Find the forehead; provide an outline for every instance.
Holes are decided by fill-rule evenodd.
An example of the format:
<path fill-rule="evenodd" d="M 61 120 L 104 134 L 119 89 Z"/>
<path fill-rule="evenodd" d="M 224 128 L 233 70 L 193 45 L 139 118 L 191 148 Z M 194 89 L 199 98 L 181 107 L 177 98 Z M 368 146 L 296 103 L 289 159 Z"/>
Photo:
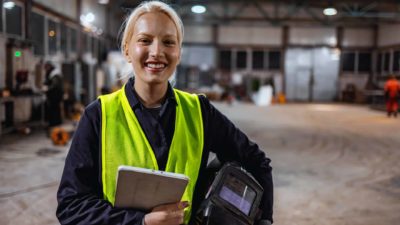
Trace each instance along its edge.
<path fill-rule="evenodd" d="M 138 18 L 134 26 L 134 32 L 135 34 L 146 33 L 155 33 L 159 34 L 177 36 L 178 31 L 174 23 L 171 18 L 164 13 L 160 12 L 148 12 L 150 13 L 145 13 Z"/>

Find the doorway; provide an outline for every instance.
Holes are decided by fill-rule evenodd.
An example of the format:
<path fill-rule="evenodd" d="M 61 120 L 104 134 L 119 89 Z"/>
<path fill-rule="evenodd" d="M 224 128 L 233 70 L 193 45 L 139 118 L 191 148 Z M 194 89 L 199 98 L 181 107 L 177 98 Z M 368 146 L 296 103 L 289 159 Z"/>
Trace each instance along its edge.
<path fill-rule="evenodd" d="M 339 58 L 340 54 L 337 49 L 324 47 L 320 47 L 318 48 L 292 48 L 287 50 L 285 58 L 285 76 L 286 96 L 289 101 L 306 102 L 330 102 L 335 100 L 338 92 L 337 86 L 339 70 Z"/>

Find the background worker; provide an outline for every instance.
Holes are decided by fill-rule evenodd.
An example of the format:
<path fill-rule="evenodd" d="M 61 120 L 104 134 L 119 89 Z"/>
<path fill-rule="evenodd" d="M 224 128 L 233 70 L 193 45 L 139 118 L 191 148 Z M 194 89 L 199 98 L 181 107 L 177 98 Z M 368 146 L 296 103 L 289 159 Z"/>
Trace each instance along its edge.
<path fill-rule="evenodd" d="M 397 117 L 398 107 L 398 100 L 400 93 L 400 84 L 396 79 L 396 77 L 392 74 L 386 82 L 384 86 L 384 88 L 386 103 L 387 115 L 389 118 L 392 114 L 395 117 Z"/>
<path fill-rule="evenodd" d="M 45 84 L 47 89 L 46 92 L 46 109 L 47 117 L 49 128 L 62 124 L 62 116 L 61 105 L 63 98 L 64 91 L 63 90 L 63 82 L 62 78 L 61 73 L 58 69 L 56 69 L 53 63 L 48 61 L 44 66 L 46 79 L 44 84 Z"/>
<path fill-rule="evenodd" d="M 134 75 L 119 91 L 101 97 L 87 107 L 80 121 L 69 151 L 57 196 L 58 200 L 57 216 L 61 224 L 108 224 L 167 225 L 187 224 L 203 199 L 205 169 L 210 151 L 214 152 L 222 162 L 237 161 L 255 177 L 264 189 L 261 206 L 262 212 L 260 224 L 268 224 L 272 219 L 273 189 L 270 161 L 256 144 L 252 142 L 209 102 L 206 97 L 182 92 L 172 88 L 168 81 L 174 72 L 180 60 L 183 35 L 183 25 L 175 11 L 164 3 L 156 1 L 141 3 L 127 19 L 121 43 L 122 52 L 132 66 Z M 129 208 L 114 208 L 113 204 L 117 169 L 118 165 L 127 165 L 162 170 L 170 172 L 183 173 L 191 178 L 181 202 L 158 206 L 149 211 Z"/>

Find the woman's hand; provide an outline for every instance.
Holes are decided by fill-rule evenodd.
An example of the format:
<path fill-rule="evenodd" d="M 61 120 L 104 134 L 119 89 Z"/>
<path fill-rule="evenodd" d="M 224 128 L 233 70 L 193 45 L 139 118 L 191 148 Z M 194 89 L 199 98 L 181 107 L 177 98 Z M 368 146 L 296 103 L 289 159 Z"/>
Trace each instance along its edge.
<path fill-rule="evenodd" d="M 186 200 L 185 202 L 181 202 L 170 204 L 163 205 L 155 207 L 151 212 L 145 215 L 144 220 L 144 225 L 176 225 L 183 224 L 184 220 L 184 210 L 189 204 Z"/>

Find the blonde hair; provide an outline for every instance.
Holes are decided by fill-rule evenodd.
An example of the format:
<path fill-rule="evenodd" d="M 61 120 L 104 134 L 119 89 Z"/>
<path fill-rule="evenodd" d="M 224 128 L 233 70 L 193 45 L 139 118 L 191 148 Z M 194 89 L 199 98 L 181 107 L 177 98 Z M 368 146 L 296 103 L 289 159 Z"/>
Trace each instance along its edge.
<path fill-rule="evenodd" d="M 123 31 L 121 45 L 121 51 L 124 56 L 127 50 L 126 48 L 128 43 L 132 37 L 134 26 L 139 17 L 146 13 L 155 12 L 159 12 L 163 13 L 169 17 L 173 22 L 177 30 L 177 38 L 181 47 L 182 45 L 184 31 L 183 24 L 180 18 L 174 9 L 165 3 L 158 1 L 147 1 L 143 2 L 133 10 L 129 16 L 125 21 L 123 25 Z"/>

